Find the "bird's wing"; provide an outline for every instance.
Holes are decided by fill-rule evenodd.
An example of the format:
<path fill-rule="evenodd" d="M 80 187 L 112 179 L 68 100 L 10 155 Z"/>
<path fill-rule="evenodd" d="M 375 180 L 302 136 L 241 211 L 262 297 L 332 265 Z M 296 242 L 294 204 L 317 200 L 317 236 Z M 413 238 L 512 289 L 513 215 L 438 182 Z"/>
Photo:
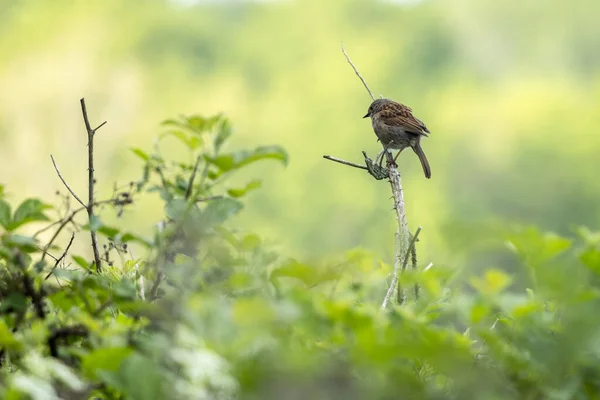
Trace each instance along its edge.
<path fill-rule="evenodd" d="M 415 117 L 413 116 L 411 108 L 398 103 L 392 103 L 385 106 L 380 112 L 380 118 L 385 124 L 395 126 L 404 126 L 409 132 L 413 132 L 418 134 L 427 135 L 430 133 L 428 129 L 424 123 Z"/>

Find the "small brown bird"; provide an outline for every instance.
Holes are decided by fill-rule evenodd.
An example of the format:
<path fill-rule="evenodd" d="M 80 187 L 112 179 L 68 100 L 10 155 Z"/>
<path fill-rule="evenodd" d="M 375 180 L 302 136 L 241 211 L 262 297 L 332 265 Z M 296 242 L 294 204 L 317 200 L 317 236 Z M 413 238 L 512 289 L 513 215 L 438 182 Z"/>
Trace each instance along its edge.
<path fill-rule="evenodd" d="M 420 142 L 422 136 L 427 137 L 430 132 L 423 122 L 413 116 L 412 109 L 404 105 L 388 99 L 377 99 L 372 102 L 367 113 L 363 118 L 370 117 L 372 121 L 372 126 L 375 133 L 386 149 L 395 149 L 399 151 L 394 159 L 395 162 L 402 150 L 410 146 L 419 158 L 426 178 L 431 178 L 431 170 L 427 159 L 421 147 Z"/>

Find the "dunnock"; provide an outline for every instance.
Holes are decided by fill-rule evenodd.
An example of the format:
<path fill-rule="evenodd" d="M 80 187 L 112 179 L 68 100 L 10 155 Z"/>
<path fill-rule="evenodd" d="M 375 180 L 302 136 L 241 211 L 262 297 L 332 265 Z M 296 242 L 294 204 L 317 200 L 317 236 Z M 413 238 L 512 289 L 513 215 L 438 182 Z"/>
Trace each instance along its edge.
<path fill-rule="evenodd" d="M 427 137 L 430 132 L 423 122 L 413 116 L 412 109 L 404 105 L 388 99 L 378 99 L 373 101 L 368 110 L 368 112 L 363 118 L 370 117 L 372 121 L 372 126 L 375 133 L 386 149 L 397 149 L 399 151 L 394 159 L 394 163 L 401 151 L 410 146 L 419 158 L 426 178 L 431 178 L 431 170 L 427 159 L 421 147 L 420 142 L 422 136 Z"/>

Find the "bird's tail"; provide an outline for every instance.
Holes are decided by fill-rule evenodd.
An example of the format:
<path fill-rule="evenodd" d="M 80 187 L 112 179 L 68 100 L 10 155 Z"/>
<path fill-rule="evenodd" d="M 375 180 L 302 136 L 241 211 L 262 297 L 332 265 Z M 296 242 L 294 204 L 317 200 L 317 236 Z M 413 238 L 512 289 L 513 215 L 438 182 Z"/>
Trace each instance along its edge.
<path fill-rule="evenodd" d="M 429 179 L 431 178 L 431 170 L 426 156 L 421 147 L 419 142 L 417 142 L 412 148 L 419 158 L 426 178 Z"/>

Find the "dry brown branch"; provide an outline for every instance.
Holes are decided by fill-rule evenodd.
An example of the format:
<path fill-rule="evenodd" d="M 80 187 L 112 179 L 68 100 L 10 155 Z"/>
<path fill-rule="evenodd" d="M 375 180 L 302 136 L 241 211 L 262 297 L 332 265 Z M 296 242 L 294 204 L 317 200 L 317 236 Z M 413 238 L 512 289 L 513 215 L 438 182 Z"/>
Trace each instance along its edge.
<path fill-rule="evenodd" d="M 62 176 L 52 155 L 50 155 L 53 164 L 56 172 L 58 176 L 67 189 L 76 200 L 84 207 L 86 207 L 86 205 L 75 193 L 70 187 Z"/>
<path fill-rule="evenodd" d="M 370 161 L 364 152 L 363 152 L 369 173 L 378 179 L 388 176 L 391 187 L 398 226 L 395 237 L 395 247 L 394 266 L 392 282 L 386 293 L 382 306 L 384 310 L 390 301 L 395 288 L 399 287 L 399 301 L 403 302 L 406 297 L 402 290 L 398 284 L 400 273 L 406 268 L 412 245 L 408 243 L 410 237 L 404 205 L 403 190 L 400 175 L 391 154 L 383 149 L 387 159 L 387 168 L 383 169 Z M 372 100 L 375 100 L 374 95 L 346 52 L 342 44 L 342 51 L 348 62 L 367 90 Z M 363 169 L 363 167 L 328 156 L 327 159 Z M 420 227 L 413 239 L 414 241 L 420 231 Z"/>
<path fill-rule="evenodd" d="M 52 269 L 46 276 L 44 279 L 47 280 L 53 273 L 59 264 L 66 256 L 73 242 L 75 234 L 73 232 L 70 240 L 67 246 L 61 256 L 57 259 L 56 258 L 55 264 Z"/>
<path fill-rule="evenodd" d="M 94 187 L 96 182 L 94 174 L 94 136 L 96 131 L 104 125 L 106 121 L 100 124 L 97 128 L 93 129 L 91 127 L 88 116 L 84 98 L 81 98 L 80 102 L 88 139 L 88 203 L 87 208 L 93 253 L 97 272 L 101 272 L 102 270 L 100 254 L 98 248 L 97 238 L 94 220 L 95 219 L 94 210 Z"/>
<path fill-rule="evenodd" d="M 352 67 L 356 74 L 362 82 L 369 94 L 373 101 L 375 98 L 372 92 L 368 86 L 366 82 L 361 75 L 358 70 L 355 66 L 346 52 L 344 47 L 342 43 L 342 51 L 351 67 Z"/>

